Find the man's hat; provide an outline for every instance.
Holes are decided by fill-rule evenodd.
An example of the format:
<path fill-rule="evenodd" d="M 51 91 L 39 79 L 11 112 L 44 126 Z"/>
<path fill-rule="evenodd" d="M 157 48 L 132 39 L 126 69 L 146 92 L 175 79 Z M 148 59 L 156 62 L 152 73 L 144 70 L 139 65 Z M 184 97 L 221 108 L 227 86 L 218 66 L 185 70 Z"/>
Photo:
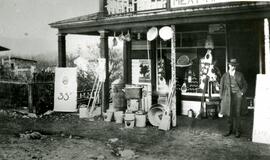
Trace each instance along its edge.
<path fill-rule="evenodd" d="M 229 60 L 231 61 L 228 62 L 228 64 L 236 66 L 236 65 L 240 65 L 239 64 L 237 61 L 237 59 L 233 58 Z"/>

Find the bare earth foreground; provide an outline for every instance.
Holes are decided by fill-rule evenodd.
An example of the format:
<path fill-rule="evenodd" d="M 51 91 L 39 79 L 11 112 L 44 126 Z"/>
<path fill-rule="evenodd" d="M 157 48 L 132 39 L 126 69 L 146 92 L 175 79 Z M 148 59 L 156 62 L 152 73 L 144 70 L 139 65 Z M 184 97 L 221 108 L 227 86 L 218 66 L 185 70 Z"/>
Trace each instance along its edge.
<path fill-rule="evenodd" d="M 0 115 L 0 159 L 17 160 L 40 159 L 49 160 L 66 160 L 73 159 L 84 160 L 89 159 L 91 160 L 114 159 L 171 160 L 177 159 L 182 160 L 194 159 L 205 160 L 222 160 L 226 159 L 231 160 L 251 160 L 270 159 L 270 145 L 251 143 L 252 123 L 252 113 L 243 118 L 243 132 L 241 138 L 237 139 L 233 135 L 227 138 L 222 136 L 226 122 L 225 119 L 203 119 L 201 120 L 189 118 L 182 116 L 178 116 L 178 126 L 170 131 L 164 132 L 148 124 L 146 128 L 138 128 L 128 129 L 124 128 L 124 124 L 116 124 L 113 122 L 105 122 L 100 119 L 92 122 L 84 119 L 79 119 L 78 114 L 73 114 L 55 113 L 38 118 L 31 118 L 24 116 L 12 111 L 1 110 Z"/>

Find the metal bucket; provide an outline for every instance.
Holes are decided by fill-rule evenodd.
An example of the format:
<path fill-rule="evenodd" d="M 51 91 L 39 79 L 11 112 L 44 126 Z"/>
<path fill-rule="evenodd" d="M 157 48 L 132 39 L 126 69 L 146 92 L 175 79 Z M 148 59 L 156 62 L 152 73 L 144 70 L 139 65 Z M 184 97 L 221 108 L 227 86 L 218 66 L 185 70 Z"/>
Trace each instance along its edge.
<path fill-rule="evenodd" d="M 146 125 L 146 115 L 141 113 L 139 113 L 135 115 L 136 127 L 145 127 Z"/>
<path fill-rule="evenodd" d="M 141 99 L 142 97 L 142 87 L 138 87 L 133 86 L 129 87 L 125 87 L 125 95 L 126 99 Z"/>
<path fill-rule="evenodd" d="M 124 116 L 123 111 L 116 111 L 115 113 L 114 111 L 114 116 L 115 122 L 121 124 L 119 123 L 123 123 L 123 118 Z"/>
<path fill-rule="evenodd" d="M 88 118 L 89 117 L 89 113 L 88 110 L 87 105 L 83 104 L 79 106 L 79 118 Z"/>
<path fill-rule="evenodd" d="M 135 122 L 135 114 L 131 113 L 126 113 L 125 116 L 124 121 L 125 119 L 125 128 L 134 128 Z"/>

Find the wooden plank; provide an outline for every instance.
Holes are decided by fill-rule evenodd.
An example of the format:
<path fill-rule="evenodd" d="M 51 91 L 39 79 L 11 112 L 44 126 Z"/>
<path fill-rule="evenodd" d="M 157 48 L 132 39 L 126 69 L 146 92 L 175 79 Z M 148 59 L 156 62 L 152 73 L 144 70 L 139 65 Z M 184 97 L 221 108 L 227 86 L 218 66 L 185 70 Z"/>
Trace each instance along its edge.
<path fill-rule="evenodd" d="M 33 103 L 33 89 L 32 84 L 28 84 L 28 107 L 29 113 L 33 113 L 34 112 Z"/>
<path fill-rule="evenodd" d="M 29 83 L 25 82 L 13 81 L 10 81 L 0 80 L 0 83 L 7 84 L 12 84 L 25 85 Z"/>

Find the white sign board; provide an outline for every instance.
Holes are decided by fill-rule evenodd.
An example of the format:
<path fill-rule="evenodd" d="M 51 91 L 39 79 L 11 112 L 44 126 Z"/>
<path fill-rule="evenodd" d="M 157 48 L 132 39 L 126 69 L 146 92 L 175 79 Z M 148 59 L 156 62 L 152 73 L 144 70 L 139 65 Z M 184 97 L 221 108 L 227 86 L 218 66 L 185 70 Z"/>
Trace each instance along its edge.
<path fill-rule="evenodd" d="M 77 69 L 75 68 L 56 68 L 55 71 L 55 80 L 54 103 L 54 111 L 63 112 L 76 112 L 77 104 Z"/>
<path fill-rule="evenodd" d="M 106 77 L 106 73 L 105 69 L 106 65 L 106 59 L 104 58 L 99 58 L 98 61 L 98 68 L 97 66 L 96 71 L 97 75 L 98 73 L 99 79 L 101 82 L 105 82 Z"/>
<path fill-rule="evenodd" d="M 132 84 L 147 84 L 151 83 L 151 60 L 147 59 L 133 59 L 132 62 Z"/>
<path fill-rule="evenodd" d="M 244 0 L 171 0 L 171 6 L 172 8 L 183 7 L 204 5 L 214 4 L 219 3 L 234 2 L 241 1 L 246 1 Z"/>
<path fill-rule="evenodd" d="M 253 142 L 270 144 L 270 103 L 269 99 L 270 93 L 270 76 L 259 74 L 257 75 L 256 86 L 256 90 L 255 99 L 254 104 L 255 102 L 254 113 L 253 133 L 253 139 L 252 137 Z"/>

